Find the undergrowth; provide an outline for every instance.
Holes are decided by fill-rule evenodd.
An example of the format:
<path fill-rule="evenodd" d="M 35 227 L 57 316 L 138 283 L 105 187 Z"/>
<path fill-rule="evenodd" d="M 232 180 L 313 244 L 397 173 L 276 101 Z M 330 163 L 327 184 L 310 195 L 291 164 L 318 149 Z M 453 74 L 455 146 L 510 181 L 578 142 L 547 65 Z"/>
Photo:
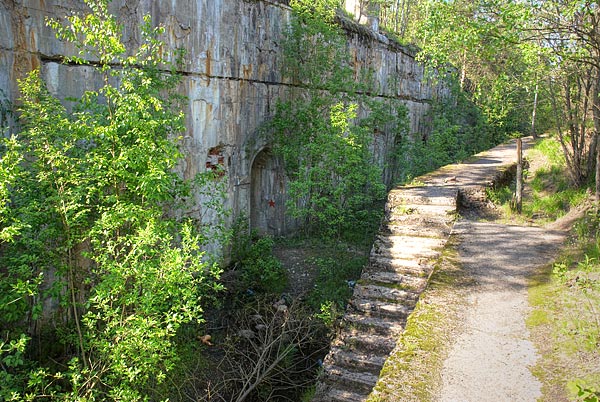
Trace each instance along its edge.
<path fill-rule="evenodd" d="M 525 185 L 522 211 L 520 215 L 515 212 L 511 204 L 515 194 L 515 181 L 506 186 L 486 190 L 487 197 L 504 219 L 520 222 L 527 221 L 542 224 L 552 222 L 568 213 L 571 209 L 583 203 L 587 198 L 586 189 L 572 186 L 568 179 L 564 158 L 560 145 L 554 138 L 549 137 L 541 140 L 528 152 L 526 158 L 536 162 L 529 171 L 525 171 Z"/>
<path fill-rule="evenodd" d="M 600 265 L 600 245 L 596 230 L 598 221 L 594 214 L 588 214 L 575 225 L 574 236 L 568 249 L 555 263 L 538 274 L 534 281 L 529 293 L 530 302 L 534 308 L 527 321 L 543 358 L 533 370 L 545 385 L 543 391 L 548 400 L 561 398 L 566 395 L 570 400 L 597 402 L 600 396 Z"/>

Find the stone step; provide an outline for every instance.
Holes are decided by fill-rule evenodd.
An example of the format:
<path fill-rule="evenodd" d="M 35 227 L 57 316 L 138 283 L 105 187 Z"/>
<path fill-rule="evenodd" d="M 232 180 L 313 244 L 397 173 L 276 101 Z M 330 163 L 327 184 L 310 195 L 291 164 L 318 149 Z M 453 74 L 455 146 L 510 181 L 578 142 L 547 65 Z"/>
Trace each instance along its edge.
<path fill-rule="evenodd" d="M 392 272 L 387 271 L 373 270 L 370 265 L 363 270 L 360 281 L 366 283 L 383 284 L 383 286 L 387 285 L 396 286 L 419 293 L 424 289 L 427 283 L 424 278 L 411 275 L 399 272 L 392 271 Z M 426 270 L 433 269 L 433 267 L 431 267 Z"/>
<path fill-rule="evenodd" d="M 392 234 L 393 235 L 399 235 L 415 237 L 421 237 L 444 238 L 450 235 L 452 228 L 452 226 L 442 219 L 435 220 L 431 219 L 432 223 L 428 224 L 423 220 L 420 222 L 409 222 L 387 221 L 382 224 L 379 232 L 386 235 Z"/>
<path fill-rule="evenodd" d="M 367 354 L 375 354 L 386 358 L 396 345 L 396 339 L 387 335 L 364 334 L 354 329 L 341 333 L 340 343 L 345 349 L 350 350 L 356 353 Z"/>
<path fill-rule="evenodd" d="M 372 255 L 368 265 L 362 270 L 368 272 L 369 270 L 374 272 L 381 271 L 381 268 L 387 268 L 387 271 L 402 272 L 408 272 L 412 275 L 413 272 L 428 271 L 432 269 L 435 262 L 435 260 L 430 257 L 425 257 L 403 258 L 402 256 L 386 257 L 380 253 L 372 253 Z"/>
<path fill-rule="evenodd" d="M 313 399 L 313 402 L 320 402 L 318 401 L 327 402 L 364 402 L 367 398 L 369 394 L 361 394 L 353 392 L 346 390 L 335 388 L 330 388 L 327 393 L 327 399 Z"/>
<path fill-rule="evenodd" d="M 322 380 L 334 387 L 338 387 L 343 386 L 343 389 L 356 394 L 366 394 L 365 399 L 372 389 L 378 380 L 378 376 L 368 372 L 351 371 L 335 365 L 324 365 Z"/>
<path fill-rule="evenodd" d="M 335 347 L 330 350 L 331 358 L 335 365 L 351 370 L 371 373 L 378 376 L 385 362 L 386 358 L 377 354 L 369 353 L 361 353 L 336 347 Z"/>
<path fill-rule="evenodd" d="M 394 271 L 396 267 L 401 268 L 407 268 L 411 265 L 407 265 L 412 261 L 418 261 L 420 266 L 422 261 L 433 260 L 439 258 L 441 254 L 439 250 L 424 247 L 420 248 L 417 247 L 404 249 L 383 247 L 376 245 L 372 248 L 369 258 L 372 260 L 388 260 L 393 261 Z"/>
<path fill-rule="evenodd" d="M 446 242 L 446 239 L 403 236 L 391 236 L 385 237 L 381 236 L 375 240 L 371 252 L 371 256 L 383 256 L 389 258 L 409 260 L 417 260 L 423 258 L 437 258 L 440 251 Z"/>
<path fill-rule="evenodd" d="M 385 218 L 380 228 L 379 235 L 372 248 L 368 265 L 364 268 L 342 321 L 341 332 L 332 344 L 331 352 L 325 360 L 324 371 L 326 380 L 319 383 L 314 401 L 323 402 L 357 402 L 366 400 L 376 382 L 380 367 L 394 347 L 397 339 L 402 333 L 408 316 L 413 310 L 439 257 L 454 224 L 459 201 L 458 190 L 477 196 L 485 193 L 481 188 L 483 178 L 490 175 L 470 165 L 464 165 L 459 175 L 456 165 L 419 178 L 428 185 L 395 188 L 389 192 L 385 210 Z M 492 172 L 499 170 L 486 161 L 481 165 Z M 464 187 L 471 184 L 480 186 L 473 191 Z M 326 393 L 318 393 L 325 387 L 329 388 Z"/>
<path fill-rule="evenodd" d="M 407 317 L 413 309 L 415 304 L 411 301 L 408 301 L 403 304 L 394 303 L 386 301 L 353 298 L 348 305 L 357 312 L 359 312 L 371 317 L 387 317 L 396 318 L 399 320 Z"/>
<path fill-rule="evenodd" d="M 397 205 L 387 204 L 385 210 L 387 216 L 393 217 L 397 217 L 407 215 L 417 215 L 450 216 L 454 215 L 457 211 L 456 204 L 450 206 L 446 205 L 413 204 L 395 204 Z"/>
<path fill-rule="evenodd" d="M 414 257 L 414 259 L 393 258 L 388 255 L 380 254 L 371 255 L 368 265 L 364 268 L 363 272 L 393 272 L 398 274 L 409 275 L 413 276 L 415 278 L 427 278 L 434 268 L 433 262 L 441 253 L 437 252 L 428 257 Z"/>
<path fill-rule="evenodd" d="M 373 299 L 393 301 L 397 303 L 401 303 L 409 300 L 416 301 L 419 295 L 412 291 L 395 287 L 383 286 L 372 284 L 357 284 L 354 289 L 353 297 L 361 299 Z"/>
<path fill-rule="evenodd" d="M 442 225 L 451 226 L 455 219 L 455 215 L 451 214 L 437 214 L 431 215 L 423 213 L 421 214 L 391 214 L 391 211 L 386 210 L 385 212 L 386 222 L 398 225 L 413 225 L 425 227 L 431 224 L 438 226 Z"/>
<path fill-rule="evenodd" d="M 449 188 L 437 186 L 415 186 L 413 187 L 400 187 L 393 189 L 389 192 L 387 197 L 388 203 L 395 205 L 404 204 L 440 205 L 449 206 L 456 206 L 458 192 L 456 188 Z"/>
<path fill-rule="evenodd" d="M 353 328 L 361 331 L 366 334 L 374 334 L 386 336 L 397 337 L 404 329 L 407 317 L 374 317 L 352 312 L 347 312 L 344 316 L 341 324 L 343 328 Z"/>
<path fill-rule="evenodd" d="M 393 268 L 391 270 L 395 270 L 396 268 L 401 271 L 406 270 L 414 270 L 419 271 L 424 269 L 424 267 L 431 265 L 430 260 L 431 259 L 418 257 L 410 259 L 408 258 L 402 258 L 401 256 L 394 258 L 388 258 L 375 254 L 376 259 L 370 262 L 378 262 L 371 267 L 368 264 L 363 270 L 371 269 L 374 271 L 380 270 L 380 265 Z"/>
<path fill-rule="evenodd" d="M 385 247 L 391 250 L 396 250 L 409 253 L 416 249 L 438 249 L 443 247 L 448 239 L 444 238 L 440 238 L 416 236 L 411 236 L 392 234 L 380 234 L 376 236 L 375 242 L 375 246 Z"/>

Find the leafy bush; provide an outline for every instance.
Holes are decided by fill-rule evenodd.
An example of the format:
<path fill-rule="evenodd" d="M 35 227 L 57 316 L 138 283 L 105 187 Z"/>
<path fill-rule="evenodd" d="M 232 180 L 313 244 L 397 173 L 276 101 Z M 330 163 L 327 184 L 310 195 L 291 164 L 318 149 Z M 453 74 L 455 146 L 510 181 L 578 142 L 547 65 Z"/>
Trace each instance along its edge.
<path fill-rule="evenodd" d="M 281 262 L 273 254 L 273 249 L 275 242 L 272 237 L 260 237 L 256 232 L 249 229 L 249 221 L 246 215 L 241 215 L 233 226 L 233 234 L 231 245 L 231 266 L 235 271 L 235 282 L 228 286 L 230 290 L 240 295 L 247 292 L 252 296 L 255 292 L 266 294 L 277 294 L 282 292 L 287 285 L 287 274 Z"/>
<path fill-rule="evenodd" d="M 385 197 L 385 186 L 382 182 L 382 172 L 370 150 L 372 135 L 366 128 L 349 124 L 351 120 L 356 118 L 356 104 L 345 105 L 341 102 L 334 102 L 332 98 L 316 96 L 306 103 L 292 102 L 280 103 L 270 126 L 275 151 L 283 157 L 289 179 L 288 200 L 287 206 L 292 216 L 305 220 L 308 232 L 328 237 L 339 237 L 348 231 L 352 232 L 362 215 L 369 211 L 375 202 Z"/>
<path fill-rule="evenodd" d="M 116 21 L 107 11 L 107 0 L 85 0 L 92 13 L 67 17 L 66 25 L 50 20 L 60 39 L 74 44 L 81 54 L 67 61 L 85 64 L 84 56 L 96 59 L 104 84 L 87 92 L 68 109 L 49 93 L 36 70 L 20 81 L 22 132 L 3 144 L 0 170 L 10 172 L 0 179 L 0 221 L 3 243 L 0 261 L 0 286 L 3 302 L 0 306 L 1 358 L 4 363 L 2 397 L 16 399 L 38 395 L 53 399 L 78 400 L 148 400 L 152 387 L 161 382 L 178 361 L 174 339 L 182 325 L 201 322 L 203 308 L 221 288 L 217 281 L 221 269 L 207 258 L 202 248 L 211 237 L 198 222 L 188 218 L 175 219 L 167 213 L 180 206 L 185 217 L 185 200 L 200 189 L 195 185 L 209 186 L 215 197 L 220 197 L 218 176 L 210 173 L 187 182 L 173 171 L 182 156 L 177 146 L 177 134 L 183 130 L 183 114 L 177 110 L 179 98 L 175 92 L 179 79 L 174 66 L 162 58 L 161 28 L 152 29 L 148 17 L 142 27 L 142 45 L 128 57 Z M 43 328 L 50 319 L 65 324 L 43 330 L 48 339 L 31 339 L 38 347 L 24 348 L 32 325 Z M 54 345 L 70 345 L 59 350 Z"/>
<path fill-rule="evenodd" d="M 314 262 L 317 266 L 319 271 L 314 290 L 309 295 L 307 301 L 310 307 L 316 312 L 316 316 L 322 319 L 324 323 L 331 325 L 337 319 L 341 317 L 352 294 L 354 285 L 359 277 L 363 267 L 366 261 L 365 257 L 353 256 L 340 252 L 337 258 L 331 257 L 317 258 Z"/>
<path fill-rule="evenodd" d="M 283 71 L 292 80 L 303 86 L 301 93 L 293 99 L 278 103 L 274 118 L 264 126 L 264 131 L 275 152 L 283 159 L 289 181 L 287 210 L 295 217 L 304 222 L 307 233 L 325 238 L 340 238 L 357 230 L 376 202 L 383 200 L 386 189 L 383 180 L 383 168 L 393 169 L 392 155 L 379 161 L 373 151 L 376 133 L 388 133 L 390 138 L 398 137 L 406 131 L 408 123 L 406 108 L 399 100 L 375 100 L 361 94 L 373 89 L 372 74 L 366 71 L 360 79 L 355 79 L 353 70 L 349 67 L 350 55 L 346 47 L 346 38 L 340 28 L 333 23 L 331 12 L 337 2 L 326 0 L 318 2 L 295 1 L 291 3 L 295 13 L 283 47 L 286 60 Z"/>
<path fill-rule="evenodd" d="M 286 273 L 281 263 L 273 254 L 274 239 L 268 237 L 262 237 L 252 242 L 249 246 L 247 252 L 242 257 L 240 261 L 240 269 L 243 288 L 264 293 L 270 293 L 279 294 L 284 290 L 287 284 L 287 278 Z"/>
<path fill-rule="evenodd" d="M 430 123 L 429 134 L 422 138 L 402 137 L 396 151 L 399 168 L 398 179 L 400 183 L 408 183 L 414 178 L 448 164 L 461 161 L 474 154 L 496 145 L 505 139 L 505 135 L 497 135 L 480 111 L 461 93 L 456 93 L 452 98 L 435 101 L 428 114 Z"/>

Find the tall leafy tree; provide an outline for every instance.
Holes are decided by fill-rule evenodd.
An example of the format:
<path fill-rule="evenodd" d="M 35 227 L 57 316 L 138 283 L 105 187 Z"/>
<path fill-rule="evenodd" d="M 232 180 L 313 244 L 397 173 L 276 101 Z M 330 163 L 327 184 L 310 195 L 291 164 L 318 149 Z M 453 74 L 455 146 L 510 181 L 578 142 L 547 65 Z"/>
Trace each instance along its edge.
<path fill-rule="evenodd" d="M 572 179 L 574 183 L 580 185 L 593 175 L 594 160 L 600 160 L 600 150 L 597 145 L 600 128 L 600 12 L 598 2 L 579 0 L 558 1 L 551 0 L 532 4 L 532 20 L 537 22 L 534 26 L 525 24 L 525 28 L 531 37 L 540 42 L 543 47 L 550 50 L 552 57 L 549 62 L 552 68 L 552 74 L 548 76 L 556 118 L 556 125 Z M 600 201 L 600 167 L 596 162 L 596 200 Z M 593 122 L 590 128 L 589 121 Z"/>
<path fill-rule="evenodd" d="M 597 146 L 598 120 L 598 71 L 600 51 L 598 5 L 594 2 L 574 0 L 561 1 L 521 1 L 503 0 L 467 2 L 428 0 L 429 13 L 421 25 L 423 60 L 436 67 L 449 63 L 457 68 L 461 87 L 473 93 L 473 98 L 494 124 L 526 132 L 523 123 L 527 120 L 525 110 L 531 115 L 530 132 L 536 133 L 535 121 L 541 105 L 547 121 L 554 121 L 567 161 L 572 182 L 576 185 L 582 185 L 592 176 Z"/>
<path fill-rule="evenodd" d="M 534 100 L 527 93 L 532 93 L 534 88 L 525 77 L 530 66 L 524 48 L 520 47 L 520 31 L 513 29 L 518 22 L 527 18 L 527 10 L 509 1 L 440 1 L 434 0 L 428 2 L 428 14 L 420 25 L 419 32 L 422 39 L 419 43 L 422 49 L 419 57 L 430 66 L 444 70 L 450 66 L 456 69 L 457 76 L 461 89 L 468 91 L 477 105 L 482 109 L 491 124 L 502 132 L 509 133 L 516 130 L 524 131 L 532 103 L 525 100 Z"/>

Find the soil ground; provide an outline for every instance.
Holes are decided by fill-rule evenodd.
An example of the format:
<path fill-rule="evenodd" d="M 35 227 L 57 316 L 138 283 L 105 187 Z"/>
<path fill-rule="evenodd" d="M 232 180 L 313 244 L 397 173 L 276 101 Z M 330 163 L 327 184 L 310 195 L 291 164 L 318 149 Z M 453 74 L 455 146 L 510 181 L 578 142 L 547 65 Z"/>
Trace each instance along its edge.
<path fill-rule="evenodd" d="M 314 262 L 311 262 L 311 259 L 319 256 L 318 251 L 305 246 L 293 246 L 282 244 L 276 244 L 273 249 L 273 255 L 281 261 L 287 275 L 288 281 L 288 285 L 285 292 L 294 298 L 302 298 L 309 294 L 314 287 L 318 273 L 318 268 Z"/>

